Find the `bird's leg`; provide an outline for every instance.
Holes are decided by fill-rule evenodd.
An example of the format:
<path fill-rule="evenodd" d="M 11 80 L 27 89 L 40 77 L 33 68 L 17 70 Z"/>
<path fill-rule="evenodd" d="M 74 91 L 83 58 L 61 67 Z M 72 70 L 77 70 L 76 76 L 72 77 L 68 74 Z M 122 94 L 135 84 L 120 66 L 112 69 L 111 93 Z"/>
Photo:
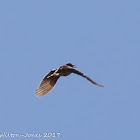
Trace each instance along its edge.
<path fill-rule="evenodd" d="M 46 78 L 49 78 L 55 76 L 59 76 L 59 73 L 55 73 L 51 74 L 51 75 Z"/>
<path fill-rule="evenodd" d="M 54 73 L 54 76 L 59 76 L 59 73 Z"/>

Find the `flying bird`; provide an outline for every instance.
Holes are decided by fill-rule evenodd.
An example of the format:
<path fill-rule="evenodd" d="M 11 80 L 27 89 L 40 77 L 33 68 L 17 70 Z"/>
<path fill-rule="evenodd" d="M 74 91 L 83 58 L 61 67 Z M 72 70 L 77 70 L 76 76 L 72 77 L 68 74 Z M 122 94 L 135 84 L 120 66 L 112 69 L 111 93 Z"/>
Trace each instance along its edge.
<path fill-rule="evenodd" d="M 96 86 L 103 87 L 103 85 L 98 84 L 92 80 L 87 76 L 78 70 L 76 69 L 75 65 L 71 64 L 72 63 L 68 63 L 64 65 L 57 68 L 58 69 L 52 70 L 43 78 L 36 91 L 36 95 L 38 96 L 42 96 L 48 93 L 55 85 L 60 76 L 67 76 L 71 74 L 72 73 L 78 74 L 79 75 L 85 78 L 92 83 L 96 85 Z"/>

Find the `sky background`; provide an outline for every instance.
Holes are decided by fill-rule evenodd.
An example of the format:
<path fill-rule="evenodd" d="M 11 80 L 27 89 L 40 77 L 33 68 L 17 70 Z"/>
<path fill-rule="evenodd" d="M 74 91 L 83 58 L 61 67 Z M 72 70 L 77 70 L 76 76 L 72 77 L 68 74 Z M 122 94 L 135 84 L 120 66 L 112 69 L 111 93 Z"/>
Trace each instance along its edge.
<path fill-rule="evenodd" d="M 115 1 L 109 0 L 43 0 L 26 0 L 22 1 L 16 0 L 2 0 L 0 3 L 0 89 L 0 134 L 4 133 L 15 133 L 25 135 L 28 133 L 45 135 L 45 133 L 62 133 L 58 136 L 49 138 L 41 137 L 41 140 L 49 139 L 52 140 L 140 140 L 140 0 L 119 0 Z M 85 79 L 77 75 L 73 74 L 67 77 L 61 77 L 52 91 L 43 97 L 35 97 L 35 91 L 41 80 L 49 71 L 69 62 L 76 65 L 79 70 L 87 75 L 99 84 L 104 84 L 104 89 L 93 85 Z M 0 139 L 7 139 L 34 140 L 40 138 L 30 137 L 26 138 L 22 137 L 13 138 L 1 137 Z"/>

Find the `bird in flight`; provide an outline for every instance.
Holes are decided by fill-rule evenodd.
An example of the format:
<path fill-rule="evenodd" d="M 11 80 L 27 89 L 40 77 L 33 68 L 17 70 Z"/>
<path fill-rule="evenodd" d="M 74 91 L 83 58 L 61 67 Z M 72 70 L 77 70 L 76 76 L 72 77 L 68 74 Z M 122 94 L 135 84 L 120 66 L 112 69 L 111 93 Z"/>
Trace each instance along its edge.
<path fill-rule="evenodd" d="M 48 93 L 55 85 L 60 76 L 67 76 L 71 74 L 72 73 L 78 74 L 79 75 L 85 78 L 92 83 L 96 85 L 96 86 L 103 87 L 103 85 L 98 84 L 92 80 L 87 76 L 78 70 L 76 69 L 75 65 L 71 64 L 72 63 L 68 63 L 64 65 L 57 68 L 58 69 L 52 70 L 43 78 L 36 91 L 36 95 L 38 96 L 42 96 Z"/>

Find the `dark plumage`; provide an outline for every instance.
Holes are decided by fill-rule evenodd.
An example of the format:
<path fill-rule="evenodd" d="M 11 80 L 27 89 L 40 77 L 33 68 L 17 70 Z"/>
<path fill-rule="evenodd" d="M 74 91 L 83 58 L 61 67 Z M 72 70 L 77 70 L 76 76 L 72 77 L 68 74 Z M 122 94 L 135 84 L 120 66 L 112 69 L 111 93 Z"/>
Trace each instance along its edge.
<path fill-rule="evenodd" d="M 76 69 L 75 65 L 71 64 L 72 63 L 68 63 L 64 65 L 57 68 L 58 69 L 52 70 L 51 70 L 42 80 L 36 91 L 36 95 L 38 96 L 42 96 L 48 93 L 55 85 L 57 81 L 60 76 L 67 76 L 71 74 L 72 73 L 78 74 L 79 75 L 85 78 L 91 82 L 92 83 L 100 87 L 104 87 L 103 86 L 98 84 L 82 73 Z"/>

